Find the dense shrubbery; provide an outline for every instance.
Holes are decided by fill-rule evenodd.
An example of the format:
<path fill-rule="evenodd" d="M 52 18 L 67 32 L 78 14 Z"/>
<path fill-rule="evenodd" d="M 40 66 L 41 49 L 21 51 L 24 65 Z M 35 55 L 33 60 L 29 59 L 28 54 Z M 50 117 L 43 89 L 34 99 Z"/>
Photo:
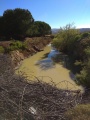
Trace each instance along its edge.
<path fill-rule="evenodd" d="M 90 78 L 89 80 L 90 76 L 90 33 L 79 33 L 79 31 L 78 31 L 73 27 L 71 25 L 67 25 L 67 26 L 61 29 L 60 31 L 55 37 L 52 44 L 54 45 L 52 46 L 54 46 L 62 52 L 66 54 L 68 54 L 68 55 L 70 59 L 71 63 L 73 63 L 73 66 L 77 65 L 77 68 L 76 73 L 78 72 L 80 73 L 76 75 L 78 82 L 78 83 L 84 85 L 82 86 L 90 87 Z M 77 64 L 78 63 L 80 64 Z"/>
<path fill-rule="evenodd" d="M 77 30 L 71 25 L 69 25 L 71 24 L 67 25 L 63 28 L 61 28 L 59 32 L 55 37 L 53 41 L 53 45 L 59 49 L 59 50 L 69 54 L 73 51 L 71 50 L 75 48 L 72 47 L 72 43 L 73 45 L 76 39 L 75 40 L 75 36 L 79 34 Z"/>
<path fill-rule="evenodd" d="M 76 77 L 78 80 L 79 85 L 80 83 L 85 86 L 88 87 L 90 87 L 90 47 L 87 47 L 84 51 L 85 53 L 84 57 L 85 56 L 84 58 L 82 70 L 81 69 L 80 74 L 76 74 Z"/>

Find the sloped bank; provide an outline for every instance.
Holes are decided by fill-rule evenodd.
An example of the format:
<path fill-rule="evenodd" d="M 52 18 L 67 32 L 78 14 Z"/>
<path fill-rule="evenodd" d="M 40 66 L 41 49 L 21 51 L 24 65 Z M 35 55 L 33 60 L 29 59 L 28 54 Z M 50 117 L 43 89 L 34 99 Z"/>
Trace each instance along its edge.
<path fill-rule="evenodd" d="M 23 59 L 24 61 L 24 59 L 33 55 L 37 53 L 38 52 L 43 51 L 43 48 L 52 41 L 52 38 L 50 37 L 35 37 L 33 38 L 26 38 L 24 42 L 25 42 L 26 46 L 27 47 L 23 50 L 15 50 L 10 52 L 10 53 L 12 60 L 13 63 L 15 68 L 17 69 L 17 65 L 18 67 Z"/>

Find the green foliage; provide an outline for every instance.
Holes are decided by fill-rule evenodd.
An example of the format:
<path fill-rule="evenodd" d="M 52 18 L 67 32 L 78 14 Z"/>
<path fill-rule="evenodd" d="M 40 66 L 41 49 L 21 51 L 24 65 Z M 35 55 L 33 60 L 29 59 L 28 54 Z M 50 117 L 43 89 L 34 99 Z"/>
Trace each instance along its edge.
<path fill-rule="evenodd" d="M 70 66 L 71 64 L 70 69 L 73 68 L 73 71 L 76 71 L 78 74 L 76 76 L 78 83 L 78 84 L 82 84 L 83 86 L 90 87 L 90 33 L 80 33 L 71 25 L 67 25 L 63 28 L 61 28 L 59 32 L 55 37 L 52 44 L 54 45 L 52 46 L 54 46 L 62 52 L 69 55 L 70 61 L 70 63 L 71 61 Z"/>
<path fill-rule="evenodd" d="M 14 39 L 20 39 L 18 40 L 22 39 L 21 40 L 26 37 L 28 36 L 29 37 L 44 36 L 50 34 L 51 34 L 51 26 L 50 28 L 49 24 L 45 23 L 46 22 L 36 21 L 34 23 L 34 19 L 31 13 L 29 13 L 31 12 L 25 9 L 16 8 L 16 9 L 11 10 L 13 9 L 11 9 L 4 11 L 3 16 L 0 16 L 0 36 L 4 37 L 2 36 L 4 36 L 9 39 L 13 38 Z"/>
<path fill-rule="evenodd" d="M 87 86 L 88 84 L 87 77 L 87 73 L 85 68 L 82 68 L 84 69 L 80 71 L 80 74 L 76 74 L 76 78 L 78 81 L 76 82 L 80 85 L 81 83 L 83 86 Z"/>
<path fill-rule="evenodd" d="M 66 120 L 90 120 L 90 104 L 85 104 L 87 105 L 79 105 L 74 108 L 75 109 L 69 110 L 67 113 L 66 111 L 65 117 L 66 115 Z"/>
<path fill-rule="evenodd" d="M 55 36 L 55 38 L 53 40 L 52 45 L 55 46 L 58 50 L 62 50 L 62 41 L 63 41 L 63 38 L 61 38 L 58 36 L 58 38 Z M 58 40 L 59 39 L 59 40 Z"/>
<path fill-rule="evenodd" d="M 4 31 L 3 22 L 3 18 L 4 17 L 0 16 L 0 36 L 2 36 Z"/>
<path fill-rule="evenodd" d="M 56 48 L 59 47 L 60 51 L 70 54 L 68 53 L 71 53 L 73 48 L 72 45 L 72 43 L 73 45 L 76 39 L 75 38 L 77 34 L 78 36 L 78 31 L 70 24 L 66 25 L 65 27 L 61 28 L 59 32 L 55 37 L 53 41 L 53 44 Z"/>
<path fill-rule="evenodd" d="M 23 50 L 26 48 L 26 44 L 22 42 L 18 41 L 14 41 L 16 42 L 12 42 L 10 46 L 9 46 L 7 50 L 9 53 L 9 51 L 18 50 L 20 49 Z"/>
<path fill-rule="evenodd" d="M 81 38 L 90 37 L 90 33 L 88 32 L 84 32 L 83 34 L 82 32 Z"/>
<path fill-rule="evenodd" d="M 76 77 L 78 81 L 79 84 L 83 84 L 82 85 L 87 87 L 90 88 L 90 57 L 87 62 L 84 63 L 85 65 L 80 72 L 80 74 L 77 74 Z"/>
<path fill-rule="evenodd" d="M 80 74 L 77 74 L 76 77 L 78 81 L 79 84 L 83 84 L 82 85 L 90 88 L 90 47 L 89 46 L 84 50 L 85 56 L 84 54 L 85 58 L 83 62 L 82 60 L 83 65 L 82 63 L 83 66 L 81 72 L 80 70 Z"/>
<path fill-rule="evenodd" d="M 80 61 L 76 60 L 74 64 L 77 66 L 80 65 L 82 65 L 82 61 Z"/>
<path fill-rule="evenodd" d="M 88 47 L 84 50 L 87 57 L 90 57 L 90 46 L 86 46 Z"/>
<path fill-rule="evenodd" d="M 30 36 L 44 36 L 50 34 L 51 34 L 51 27 L 49 26 L 50 25 L 44 22 L 39 21 L 35 21 L 27 32 L 27 35 Z"/>
<path fill-rule="evenodd" d="M 4 31 L 2 31 L 4 36 L 9 37 L 7 38 L 11 38 L 11 37 L 16 39 L 20 38 L 18 39 L 25 37 L 26 35 L 26 31 L 30 28 L 31 24 L 35 21 L 34 20 L 31 14 L 28 10 L 18 8 L 13 10 L 8 10 L 4 11 L 2 18 L 3 18 L 2 27 Z"/>
<path fill-rule="evenodd" d="M 81 39 L 81 35 L 79 34 L 75 36 L 75 40 L 79 40 L 78 41 Z"/>
<path fill-rule="evenodd" d="M 5 50 L 1 45 L 0 47 L 0 53 L 4 53 L 5 51 Z"/>

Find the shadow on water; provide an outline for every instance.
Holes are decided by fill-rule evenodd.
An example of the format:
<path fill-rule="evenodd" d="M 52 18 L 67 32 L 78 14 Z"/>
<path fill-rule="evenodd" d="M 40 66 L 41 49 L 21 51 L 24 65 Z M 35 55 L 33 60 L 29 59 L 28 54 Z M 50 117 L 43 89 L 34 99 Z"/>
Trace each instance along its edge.
<path fill-rule="evenodd" d="M 43 59 L 47 58 L 49 53 L 46 53 L 40 58 Z"/>
<path fill-rule="evenodd" d="M 53 48 L 54 49 L 51 49 L 50 53 L 48 53 L 44 54 L 42 58 L 40 59 L 42 60 L 37 61 L 35 65 L 37 65 L 43 70 L 47 70 L 53 68 L 55 68 L 55 61 L 54 63 L 53 58 L 58 54 L 60 54 L 58 50 L 57 52 L 57 50 Z"/>
<path fill-rule="evenodd" d="M 36 65 L 37 65 L 43 70 L 47 70 L 53 68 L 55 68 L 55 64 L 52 60 L 52 59 L 47 58 L 36 62 L 35 66 Z"/>
<path fill-rule="evenodd" d="M 55 64 L 57 63 L 61 65 L 63 65 L 61 66 L 67 69 L 68 69 L 68 59 L 67 55 L 64 55 L 64 54 L 60 52 L 56 49 L 52 47 L 51 46 L 51 50 L 50 53 L 45 53 L 41 58 L 41 60 L 37 61 L 35 65 L 39 66 L 42 70 L 47 70 L 48 69 L 55 68 Z"/>

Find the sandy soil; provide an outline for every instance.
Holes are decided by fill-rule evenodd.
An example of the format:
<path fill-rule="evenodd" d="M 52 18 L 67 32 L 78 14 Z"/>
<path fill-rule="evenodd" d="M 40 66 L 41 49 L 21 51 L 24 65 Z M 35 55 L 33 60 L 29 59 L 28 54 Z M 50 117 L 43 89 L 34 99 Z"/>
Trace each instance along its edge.
<path fill-rule="evenodd" d="M 57 84 L 57 87 L 65 89 L 70 89 L 74 90 L 77 89 L 81 89 L 82 91 L 82 87 L 81 86 L 77 86 L 73 80 L 69 70 L 65 68 L 61 65 L 60 64 L 56 64 L 50 68 L 45 69 L 41 69 L 43 68 L 39 65 L 36 65 L 37 61 L 45 59 L 46 58 L 44 58 L 46 54 L 50 52 L 51 48 L 52 47 L 48 46 L 44 48 L 44 51 L 39 52 L 29 58 L 28 58 L 24 60 L 23 60 L 22 64 L 18 70 L 19 71 L 23 72 L 26 76 L 27 74 L 27 78 L 31 80 L 35 79 L 34 78 L 33 76 L 35 76 L 40 77 L 38 78 L 46 82 L 51 83 L 51 80 Z"/>

